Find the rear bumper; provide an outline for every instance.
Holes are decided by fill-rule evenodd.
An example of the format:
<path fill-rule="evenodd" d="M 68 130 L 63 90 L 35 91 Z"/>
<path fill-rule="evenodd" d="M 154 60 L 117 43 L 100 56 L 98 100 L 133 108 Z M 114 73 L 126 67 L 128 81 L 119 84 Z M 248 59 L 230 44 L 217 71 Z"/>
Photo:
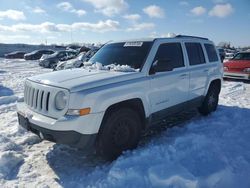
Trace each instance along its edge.
<path fill-rule="evenodd" d="M 239 79 L 250 80 L 250 74 L 248 73 L 236 73 L 228 72 L 224 72 L 224 73 L 223 77 L 226 78 Z"/>
<path fill-rule="evenodd" d="M 93 149 L 97 134 L 83 134 L 73 131 L 59 131 L 47 129 L 30 122 L 29 120 L 19 113 L 18 114 L 18 121 L 20 125 L 21 126 L 27 130 L 37 135 L 42 139 L 61 144 L 69 145 L 70 146 L 87 150 L 89 150 Z"/>

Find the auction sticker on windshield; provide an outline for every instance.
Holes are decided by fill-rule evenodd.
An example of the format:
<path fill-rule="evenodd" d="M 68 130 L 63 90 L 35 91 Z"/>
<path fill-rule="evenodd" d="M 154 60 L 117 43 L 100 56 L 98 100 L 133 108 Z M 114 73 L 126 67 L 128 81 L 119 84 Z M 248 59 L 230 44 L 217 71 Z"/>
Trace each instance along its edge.
<path fill-rule="evenodd" d="M 124 47 L 141 47 L 143 44 L 143 42 L 136 41 L 134 42 L 126 42 L 124 45 Z"/>

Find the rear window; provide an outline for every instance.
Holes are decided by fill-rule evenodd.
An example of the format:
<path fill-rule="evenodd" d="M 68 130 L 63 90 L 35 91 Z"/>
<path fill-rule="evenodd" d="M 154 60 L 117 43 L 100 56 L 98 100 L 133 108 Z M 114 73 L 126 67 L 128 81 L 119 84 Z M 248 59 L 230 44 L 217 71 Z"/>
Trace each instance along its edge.
<path fill-rule="evenodd" d="M 208 56 L 209 62 L 214 62 L 218 61 L 218 58 L 215 47 L 213 46 L 215 45 L 209 44 L 204 44 L 206 51 Z"/>
<path fill-rule="evenodd" d="M 203 51 L 200 43 L 185 43 L 185 44 L 187 51 L 189 60 L 189 64 L 192 65 L 196 65 L 203 64 L 205 63 L 205 59 Z"/>

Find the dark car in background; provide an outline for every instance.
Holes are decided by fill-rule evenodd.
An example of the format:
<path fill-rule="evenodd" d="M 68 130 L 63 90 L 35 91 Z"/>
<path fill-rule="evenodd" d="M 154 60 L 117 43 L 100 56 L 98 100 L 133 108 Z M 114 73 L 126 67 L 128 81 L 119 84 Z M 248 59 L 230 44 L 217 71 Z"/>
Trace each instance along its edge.
<path fill-rule="evenodd" d="M 66 48 L 66 50 L 77 50 L 81 48 L 81 46 L 77 45 L 68 45 Z"/>
<path fill-rule="evenodd" d="M 90 49 L 91 51 L 91 49 L 85 46 L 83 46 L 79 49 L 79 53 L 84 52 L 88 52 Z"/>
<path fill-rule="evenodd" d="M 84 62 L 88 61 L 99 49 L 100 48 L 96 48 L 91 50 L 90 50 L 87 52 L 82 52 L 75 58 L 70 60 L 64 61 L 58 63 L 54 70 L 60 70 L 73 68 L 77 68 L 82 67 Z"/>
<path fill-rule="evenodd" d="M 38 60 L 45 54 L 49 55 L 55 53 L 53 50 L 35 50 L 35 51 L 25 54 L 24 57 L 25 60 Z"/>
<path fill-rule="evenodd" d="M 20 51 L 16 51 L 3 55 L 6 57 L 4 58 L 11 59 L 23 59 L 26 52 Z"/>
<path fill-rule="evenodd" d="M 78 53 L 77 51 L 69 50 L 61 50 L 63 51 L 58 51 L 52 54 L 47 56 L 43 56 L 40 60 L 39 65 L 46 68 L 55 68 L 58 62 L 60 61 L 64 61 L 75 58 L 76 57 Z"/>

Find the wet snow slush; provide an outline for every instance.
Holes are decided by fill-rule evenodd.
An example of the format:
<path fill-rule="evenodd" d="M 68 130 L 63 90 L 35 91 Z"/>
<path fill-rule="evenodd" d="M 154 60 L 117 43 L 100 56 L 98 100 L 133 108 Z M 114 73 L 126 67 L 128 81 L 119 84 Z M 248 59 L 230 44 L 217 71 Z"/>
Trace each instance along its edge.
<path fill-rule="evenodd" d="M 0 59 L 0 187 L 125 187 L 187 187 L 191 188 L 200 187 L 233 188 L 237 187 L 244 188 L 250 188 L 250 84 L 241 82 L 224 82 L 222 89 L 218 110 L 207 117 L 203 117 L 195 112 L 190 112 L 171 118 L 166 122 L 161 131 L 155 131 L 143 138 L 138 148 L 133 151 L 128 151 L 111 163 L 104 162 L 93 155 L 86 155 L 82 151 L 62 145 L 58 145 L 47 141 L 42 142 L 37 136 L 24 130 L 18 126 L 15 103 L 23 98 L 23 82 L 26 77 L 52 71 L 39 67 L 37 62 L 16 60 L 8 60 Z"/>

